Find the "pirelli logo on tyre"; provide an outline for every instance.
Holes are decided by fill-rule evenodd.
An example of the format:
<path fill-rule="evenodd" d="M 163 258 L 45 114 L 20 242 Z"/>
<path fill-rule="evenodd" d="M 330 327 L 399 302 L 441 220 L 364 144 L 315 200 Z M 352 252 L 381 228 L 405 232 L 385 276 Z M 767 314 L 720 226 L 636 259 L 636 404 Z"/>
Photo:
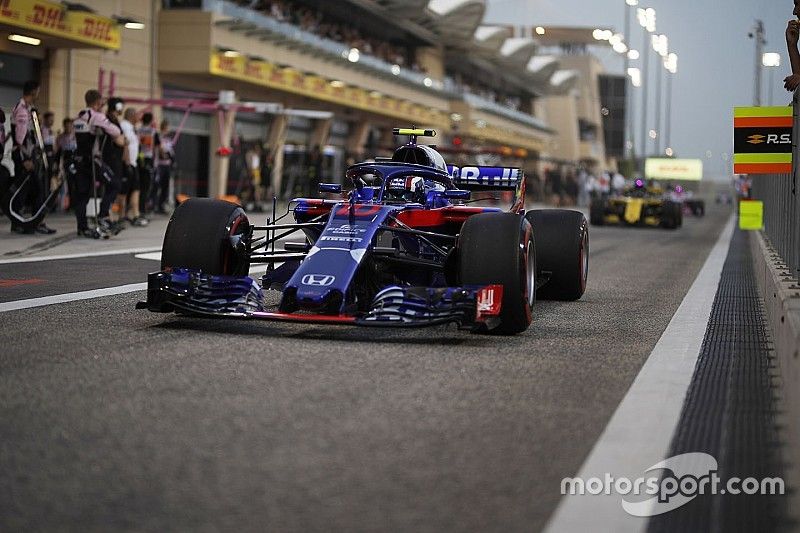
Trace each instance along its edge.
<path fill-rule="evenodd" d="M 792 128 L 793 124 L 792 107 L 743 107 L 734 109 L 734 172 L 738 174 L 775 174 L 790 173 L 792 169 Z"/>

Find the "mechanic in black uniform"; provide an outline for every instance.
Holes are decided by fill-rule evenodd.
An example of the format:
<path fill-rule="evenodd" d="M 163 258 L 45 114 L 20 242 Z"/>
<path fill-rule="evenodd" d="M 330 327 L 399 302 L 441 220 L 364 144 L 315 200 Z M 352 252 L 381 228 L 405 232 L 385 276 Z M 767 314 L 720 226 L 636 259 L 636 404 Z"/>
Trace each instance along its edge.
<path fill-rule="evenodd" d="M 119 135 L 112 135 L 105 130 L 100 141 L 103 161 L 110 172 L 110 180 L 106 182 L 99 212 L 99 225 L 106 233 L 117 234 L 122 228 L 119 222 L 111 221 L 110 210 L 121 190 L 124 174 L 124 161 L 123 163 L 125 145 L 116 143 L 115 139 Z M 109 122 L 118 128 L 121 133 L 120 117 L 124 108 L 124 101 L 119 98 L 111 98 L 108 102 L 107 118 Z"/>
<path fill-rule="evenodd" d="M 86 108 L 80 112 L 77 118 L 73 123 L 77 147 L 75 155 L 74 204 L 78 234 L 88 238 L 108 238 L 108 234 L 103 231 L 89 228 L 86 213 L 87 204 L 92 194 L 95 176 L 94 165 L 94 155 L 100 153 L 100 137 L 107 134 L 114 144 L 124 147 L 124 139 L 119 128 L 111 122 L 101 111 L 103 104 L 103 96 L 96 90 L 88 90 L 85 95 Z"/>

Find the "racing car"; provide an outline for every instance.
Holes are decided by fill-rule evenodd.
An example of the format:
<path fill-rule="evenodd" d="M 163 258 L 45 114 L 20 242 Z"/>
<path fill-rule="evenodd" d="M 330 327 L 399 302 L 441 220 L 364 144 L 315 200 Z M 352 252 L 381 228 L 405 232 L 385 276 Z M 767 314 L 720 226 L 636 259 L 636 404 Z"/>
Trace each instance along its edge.
<path fill-rule="evenodd" d="M 704 200 L 694 197 L 694 192 L 687 190 L 682 186 L 678 185 L 673 187 L 669 186 L 670 194 L 670 198 L 674 201 L 682 204 L 684 214 L 702 218 L 705 214 L 705 204 Z"/>
<path fill-rule="evenodd" d="M 647 187 L 643 180 L 637 179 L 633 187 L 628 188 L 621 196 L 606 198 L 596 198 L 591 201 L 590 208 L 590 221 L 592 225 L 600 226 L 607 225 L 640 226 L 660 227 L 667 229 L 676 229 L 682 226 L 683 220 L 683 208 L 682 203 L 665 196 L 661 189 L 654 187 Z"/>
<path fill-rule="evenodd" d="M 580 212 L 564 210 L 524 210 L 525 182 L 523 173 L 515 168 L 447 166 L 442 156 L 433 147 L 417 143 L 418 137 L 435 135 L 434 130 L 394 129 L 393 133 L 411 139 L 390 157 L 357 164 L 346 170 L 346 180 L 353 188 L 344 194 L 341 184 L 319 184 L 320 191 L 340 198 L 296 198 L 281 217 L 273 215 L 263 226 L 253 224 L 239 205 L 215 199 L 189 199 L 176 208 L 165 232 L 160 271 L 148 275 L 147 299 L 136 307 L 158 312 L 321 324 L 414 327 L 451 323 L 476 333 L 519 334 L 530 326 L 536 297 L 569 301 L 581 299 L 587 286 L 589 245 L 588 224 Z M 470 204 L 473 191 L 515 191 L 510 211 Z M 258 282 L 250 276 L 252 265 L 268 265 Z M 270 304 L 264 294 L 278 290 L 279 302 Z M 297 242 L 285 241 L 291 235 L 300 235 Z"/>

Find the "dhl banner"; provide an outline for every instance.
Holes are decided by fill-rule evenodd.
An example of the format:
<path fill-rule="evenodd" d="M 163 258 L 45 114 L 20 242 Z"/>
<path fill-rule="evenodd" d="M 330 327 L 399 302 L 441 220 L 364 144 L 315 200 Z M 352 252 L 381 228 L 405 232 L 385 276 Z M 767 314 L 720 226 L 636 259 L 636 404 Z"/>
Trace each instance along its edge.
<path fill-rule="evenodd" d="M 792 128 L 793 124 L 792 107 L 785 106 L 781 107 L 740 107 L 734 109 L 734 172 L 738 174 L 775 174 L 792 172 Z"/>
<path fill-rule="evenodd" d="M 415 123 L 419 125 L 446 127 L 448 117 L 442 112 L 417 104 L 372 92 L 337 81 L 331 81 L 314 75 L 306 74 L 290 68 L 282 68 L 266 61 L 254 60 L 242 56 L 228 57 L 223 53 L 215 53 L 210 57 L 210 71 L 212 75 L 224 77 L 305 96 L 400 119 L 405 123 Z"/>
<path fill-rule="evenodd" d="M 114 20 L 86 12 L 67 10 L 62 4 L 40 0 L 0 0 L 0 23 L 93 46 L 115 50 L 120 49 L 121 37 L 120 27 Z"/>

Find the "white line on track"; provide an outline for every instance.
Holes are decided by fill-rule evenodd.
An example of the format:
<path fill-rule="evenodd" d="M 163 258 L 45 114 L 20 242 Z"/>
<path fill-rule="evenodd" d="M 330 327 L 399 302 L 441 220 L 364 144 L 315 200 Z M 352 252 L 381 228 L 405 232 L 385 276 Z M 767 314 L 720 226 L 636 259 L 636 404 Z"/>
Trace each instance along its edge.
<path fill-rule="evenodd" d="M 147 283 L 136 283 L 119 286 L 48 296 L 0 303 L 0 313 L 19 310 L 84 300 L 130 293 L 134 292 L 147 290 Z M 264 273 L 265 265 L 252 266 L 249 272 L 251 276 Z M 160 252 L 158 252 L 158 258 L 154 257 L 140 257 L 143 259 L 156 260 L 160 260 Z"/>
<path fill-rule="evenodd" d="M 606 472 L 615 478 L 626 477 L 632 480 L 645 476 L 645 469 L 665 459 L 679 419 L 686 395 L 699 355 L 734 228 L 733 216 L 728 222 L 693 284 L 580 470 L 575 477 L 585 481 L 594 477 L 604 480 Z M 621 505 L 622 495 L 564 495 L 545 531 L 552 533 L 588 531 L 641 532 L 648 526 L 648 519 L 627 515 Z"/>
<path fill-rule="evenodd" d="M 161 246 L 156 247 L 138 248 L 114 250 L 110 250 L 94 252 L 70 254 L 47 256 L 31 256 L 8 259 L 0 259 L 0 265 L 5 264 L 12 264 L 73 259 L 119 255 L 140 254 L 152 252 L 160 252 Z"/>
<path fill-rule="evenodd" d="M 147 283 L 137 283 L 114 287 L 91 290 L 50 296 L 20 300 L 10 302 L 0 303 L 0 312 L 6 312 L 76 301 L 116 295 L 145 290 L 147 289 Z"/>

